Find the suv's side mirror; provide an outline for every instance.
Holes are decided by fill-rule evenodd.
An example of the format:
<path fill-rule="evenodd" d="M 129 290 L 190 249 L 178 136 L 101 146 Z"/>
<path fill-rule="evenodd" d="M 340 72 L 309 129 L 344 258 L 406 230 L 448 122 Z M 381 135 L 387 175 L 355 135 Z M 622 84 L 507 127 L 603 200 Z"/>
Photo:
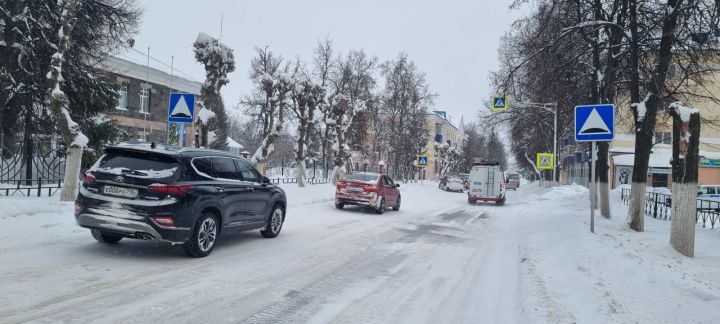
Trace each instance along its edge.
<path fill-rule="evenodd" d="M 268 177 L 264 176 L 262 178 L 262 184 L 270 184 L 271 182 L 271 181 Z"/>
<path fill-rule="evenodd" d="M 396 189 L 398 187 L 400 187 L 400 184 L 395 184 Z"/>

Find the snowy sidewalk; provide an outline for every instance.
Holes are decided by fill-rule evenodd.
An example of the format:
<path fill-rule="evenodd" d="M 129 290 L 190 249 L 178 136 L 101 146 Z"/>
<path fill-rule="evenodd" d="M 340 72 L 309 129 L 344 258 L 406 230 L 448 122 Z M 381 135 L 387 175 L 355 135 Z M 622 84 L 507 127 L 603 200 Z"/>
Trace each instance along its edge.
<path fill-rule="evenodd" d="M 685 258 L 670 247 L 670 222 L 646 218 L 646 232 L 640 234 L 630 230 L 626 224 L 627 207 L 621 205 L 619 193 L 613 193 L 613 219 L 607 220 L 596 215 L 596 234 L 589 233 L 589 199 L 585 188 L 565 186 L 543 194 L 538 194 L 523 218 L 525 238 L 521 245 L 522 262 L 526 280 L 533 294 L 525 306 L 534 313 L 532 318 L 548 322 L 609 323 L 716 323 L 720 317 L 720 231 L 696 227 L 696 258 Z"/>

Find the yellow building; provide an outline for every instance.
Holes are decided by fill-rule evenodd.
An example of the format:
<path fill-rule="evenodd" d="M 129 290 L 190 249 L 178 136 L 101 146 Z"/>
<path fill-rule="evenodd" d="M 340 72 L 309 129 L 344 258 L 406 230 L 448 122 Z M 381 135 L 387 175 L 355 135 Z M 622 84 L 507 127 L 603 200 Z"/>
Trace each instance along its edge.
<path fill-rule="evenodd" d="M 462 116 L 458 127 L 454 126 L 447 116 L 447 113 L 443 111 L 434 111 L 427 115 L 426 122 L 429 136 L 425 151 L 428 158 L 428 167 L 425 168 L 424 173 L 425 179 L 434 179 L 438 178 L 438 174 L 441 162 L 437 154 L 436 146 L 441 145 L 445 145 L 459 150 L 462 146 L 464 139 L 464 126 Z"/>
<path fill-rule="evenodd" d="M 696 101 L 683 100 L 686 105 L 699 109 L 702 120 L 700 142 L 700 149 L 699 184 L 720 184 L 720 128 L 712 122 L 720 120 L 720 106 L 710 99 Z M 612 189 L 622 184 L 627 184 L 631 183 L 634 156 L 635 138 L 633 122 L 633 118 L 629 109 L 622 107 L 628 107 L 628 103 L 618 104 L 617 113 L 618 117 L 616 121 L 618 133 L 610 148 L 610 172 Z M 673 120 L 667 111 L 658 112 L 653 150 L 650 158 L 648 174 L 648 186 L 659 187 L 670 187 L 672 181 L 670 161 L 672 157 L 672 126 Z M 701 87 L 690 81 L 680 80 L 671 72 L 669 82 L 682 82 L 679 86 L 705 96 L 712 97 L 720 93 L 720 72 L 714 72 L 706 77 L 707 83 Z"/>

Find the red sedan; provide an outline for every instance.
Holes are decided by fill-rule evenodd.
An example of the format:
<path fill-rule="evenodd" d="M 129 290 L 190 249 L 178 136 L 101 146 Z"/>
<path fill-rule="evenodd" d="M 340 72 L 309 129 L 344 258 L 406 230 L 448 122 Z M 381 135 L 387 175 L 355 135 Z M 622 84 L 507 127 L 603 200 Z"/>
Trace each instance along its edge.
<path fill-rule="evenodd" d="M 336 208 L 341 209 L 348 205 L 356 205 L 371 208 L 378 214 L 382 214 L 388 206 L 397 212 L 400 208 L 401 198 L 398 188 L 400 184 L 395 184 L 393 180 L 388 176 L 375 173 L 366 173 L 350 173 L 336 185 L 335 204 Z"/>

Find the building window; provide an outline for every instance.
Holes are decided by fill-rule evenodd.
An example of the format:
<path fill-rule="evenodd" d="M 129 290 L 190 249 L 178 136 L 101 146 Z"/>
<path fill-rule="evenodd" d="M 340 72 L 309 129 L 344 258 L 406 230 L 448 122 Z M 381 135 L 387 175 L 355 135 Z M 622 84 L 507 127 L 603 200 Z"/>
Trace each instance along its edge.
<path fill-rule="evenodd" d="M 145 87 L 142 87 L 140 91 L 140 110 L 138 110 L 142 113 L 149 113 L 150 95 L 150 89 Z"/>
<path fill-rule="evenodd" d="M 668 145 L 672 144 L 672 132 L 656 132 L 655 137 L 655 144 L 668 144 Z"/>
<path fill-rule="evenodd" d="M 124 81 L 119 84 L 118 93 L 118 102 L 116 108 L 116 109 L 123 110 L 127 110 L 127 106 L 128 98 L 127 99 L 128 91 L 128 83 Z"/>

